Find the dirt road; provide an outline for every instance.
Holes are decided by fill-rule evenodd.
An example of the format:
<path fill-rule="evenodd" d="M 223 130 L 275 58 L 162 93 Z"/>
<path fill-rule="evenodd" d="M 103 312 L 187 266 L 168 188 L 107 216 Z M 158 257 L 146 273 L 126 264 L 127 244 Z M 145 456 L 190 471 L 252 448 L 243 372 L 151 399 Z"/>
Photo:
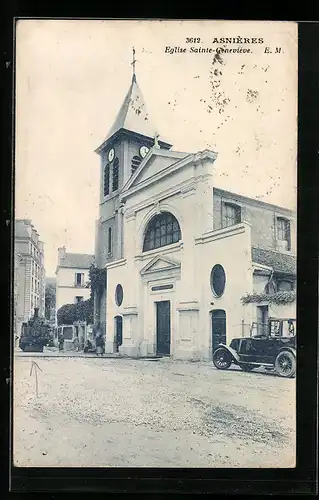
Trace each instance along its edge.
<path fill-rule="evenodd" d="M 32 357 L 16 357 L 14 364 L 14 463 L 18 466 L 69 466 L 152 467 L 293 467 L 295 462 L 295 380 L 279 378 L 269 373 L 245 373 L 239 370 L 218 371 L 209 363 L 187 363 L 164 360 L 155 361 L 93 358 L 33 358 L 41 369 L 38 373 L 39 393 L 37 398 L 35 390 L 35 374 L 30 375 Z"/>

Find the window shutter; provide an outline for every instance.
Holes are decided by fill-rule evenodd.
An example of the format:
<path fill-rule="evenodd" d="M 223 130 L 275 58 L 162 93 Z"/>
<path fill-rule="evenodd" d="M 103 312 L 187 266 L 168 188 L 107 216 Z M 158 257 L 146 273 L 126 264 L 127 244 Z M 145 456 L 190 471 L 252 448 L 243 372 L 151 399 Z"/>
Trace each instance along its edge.
<path fill-rule="evenodd" d="M 287 246 L 287 250 L 290 251 L 291 249 L 291 224 L 289 220 L 287 220 L 286 223 L 286 228 Z"/>

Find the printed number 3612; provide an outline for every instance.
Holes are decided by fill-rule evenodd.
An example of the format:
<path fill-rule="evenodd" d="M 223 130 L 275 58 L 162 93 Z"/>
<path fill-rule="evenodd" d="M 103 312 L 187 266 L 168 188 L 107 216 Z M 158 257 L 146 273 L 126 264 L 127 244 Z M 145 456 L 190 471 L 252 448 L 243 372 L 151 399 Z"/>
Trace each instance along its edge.
<path fill-rule="evenodd" d="M 197 38 L 186 38 L 186 43 L 200 43 L 200 39 L 199 37 Z"/>

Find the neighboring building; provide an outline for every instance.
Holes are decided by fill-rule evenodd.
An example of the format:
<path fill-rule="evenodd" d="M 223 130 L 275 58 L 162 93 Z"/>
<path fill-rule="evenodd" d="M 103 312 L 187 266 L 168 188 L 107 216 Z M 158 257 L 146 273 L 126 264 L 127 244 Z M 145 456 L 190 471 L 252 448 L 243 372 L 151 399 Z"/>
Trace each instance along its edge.
<path fill-rule="evenodd" d="M 217 153 L 207 150 L 191 153 L 173 151 L 169 142 L 158 140 L 158 135 L 152 125 L 134 73 L 131 85 L 113 126 L 103 143 L 96 151 L 101 156 L 100 179 L 100 216 L 96 224 L 96 265 L 107 270 L 107 288 L 103 297 L 97 301 L 99 320 L 106 330 L 106 352 L 118 351 L 128 355 L 166 354 L 181 359 L 211 359 L 213 349 L 219 340 L 228 341 L 243 333 L 243 325 L 257 321 L 265 323 L 271 315 L 295 317 L 295 303 L 277 309 L 268 301 L 243 305 L 241 298 L 247 294 L 272 292 L 276 289 L 291 290 L 295 285 L 296 270 L 295 247 L 296 215 L 289 210 L 219 189 L 215 186 L 214 169 Z"/>
<path fill-rule="evenodd" d="M 44 318 L 45 300 L 45 282 L 44 253 L 43 242 L 41 242 L 37 231 L 29 219 L 20 219 L 15 221 L 15 242 L 14 246 L 15 262 L 15 277 L 14 275 L 17 305 L 16 306 L 17 334 L 20 335 L 21 327 L 22 322 L 28 321 L 32 316 L 34 312 L 34 308 L 39 308 L 39 316 Z"/>
<path fill-rule="evenodd" d="M 94 255 L 73 253 L 66 253 L 66 248 L 65 246 L 58 249 L 58 265 L 56 269 L 56 313 L 60 307 L 66 304 L 76 303 L 83 300 L 87 300 L 90 296 L 90 289 L 88 285 L 89 281 L 89 270 L 90 266 L 94 261 Z"/>
<path fill-rule="evenodd" d="M 23 297 L 24 287 L 24 277 L 22 273 L 23 269 L 21 265 L 22 263 L 22 258 L 20 254 L 14 251 L 14 309 L 13 313 L 14 313 L 13 329 L 14 339 L 18 336 L 20 336 L 23 319 L 23 309 L 24 301 Z"/>

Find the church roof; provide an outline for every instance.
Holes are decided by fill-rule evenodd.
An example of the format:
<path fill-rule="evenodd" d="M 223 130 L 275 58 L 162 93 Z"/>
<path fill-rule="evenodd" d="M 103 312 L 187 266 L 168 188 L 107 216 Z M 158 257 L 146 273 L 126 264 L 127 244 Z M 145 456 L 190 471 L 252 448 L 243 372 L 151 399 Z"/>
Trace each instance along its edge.
<path fill-rule="evenodd" d="M 274 251 L 266 249 L 256 247 L 252 247 L 252 260 L 253 262 L 272 267 L 275 272 L 286 274 L 296 274 L 296 260 L 295 256 Z"/>
<path fill-rule="evenodd" d="M 138 85 L 135 74 L 133 74 L 132 81 L 128 91 L 112 126 L 103 142 L 101 147 L 97 151 L 117 132 L 123 129 L 152 138 L 153 138 L 157 132 L 155 127 L 150 120 L 149 116 L 142 93 Z M 158 141 L 162 143 L 167 141 Z"/>

